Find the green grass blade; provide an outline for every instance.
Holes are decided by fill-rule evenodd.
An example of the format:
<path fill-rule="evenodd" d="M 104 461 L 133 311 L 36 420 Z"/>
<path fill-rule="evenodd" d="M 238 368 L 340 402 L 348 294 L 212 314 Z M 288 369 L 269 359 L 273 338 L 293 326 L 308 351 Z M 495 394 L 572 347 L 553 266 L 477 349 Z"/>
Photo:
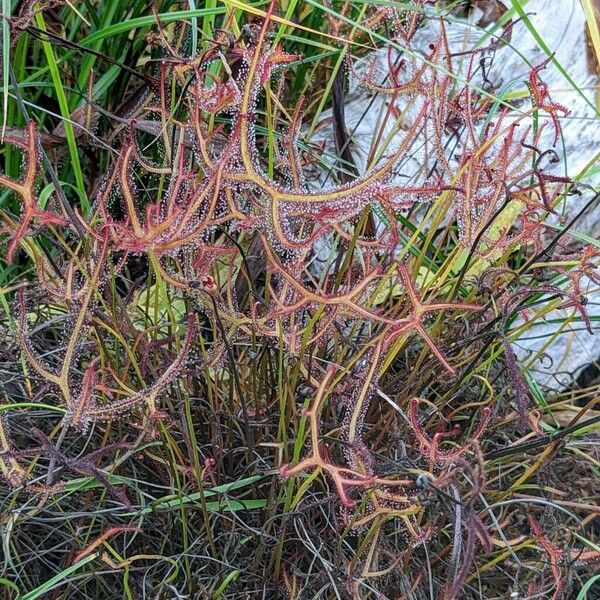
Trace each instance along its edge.
<path fill-rule="evenodd" d="M 600 574 L 597 574 L 587 581 L 585 585 L 581 589 L 578 594 L 576 600 L 593 600 L 591 599 L 598 596 L 593 596 L 589 597 L 588 594 L 594 584 L 598 581 L 600 581 Z"/>
<path fill-rule="evenodd" d="M 191 47 L 190 54 L 193 58 L 197 54 L 198 50 L 198 27 L 197 23 L 198 17 L 194 16 L 190 18 L 191 26 Z M 190 12 L 194 12 L 196 9 L 196 5 L 195 0 L 188 0 Z"/>
<path fill-rule="evenodd" d="M 222 597 L 222 596 L 231 583 L 235 581 L 242 571 L 239 570 L 234 570 L 228 574 L 219 587 L 215 591 L 213 596 L 214 600 L 217 600 Z"/>
<path fill-rule="evenodd" d="M 156 23 L 156 18 L 152 15 L 133 18 L 125 21 L 115 23 L 107 27 L 105 27 L 91 34 L 83 39 L 80 44 L 86 47 L 97 41 L 112 37 L 121 33 L 125 33 L 139 28 L 150 27 Z M 162 13 L 158 15 L 161 23 L 165 24 L 192 18 L 219 15 L 225 13 L 225 9 L 221 7 L 208 8 Z"/>
<path fill-rule="evenodd" d="M 22 596 L 19 600 L 33 600 L 40 598 L 60 585 L 62 585 L 69 576 L 79 570 L 87 564 L 96 559 L 96 554 L 92 554 L 65 569 L 50 579 L 40 586 Z"/>
<path fill-rule="evenodd" d="M 576 230 L 571 229 L 568 234 L 586 243 L 594 246 L 600 249 L 600 240 L 594 238 Z M 564 227 L 557 225 L 547 221 L 546 225 L 551 228 L 557 231 L 562 231 Z"/>
<path fill-rule="evenodd" d="M 87 194 L 76 141 L 73 128 L 71 121 L 71 116 L 68 102 L 62 82 L 54 51 L 51 43 L 47 41 L 41 41 L 42 45 L 50 71 L 64 124 L 65 137 L 66 137 L 71 163 L 71 167 L 74 173 L 81 204 L 82 211 L 84 215 L 88 215 L 90 211 L 90 204 Z M 37 12 L 35 16 L 37 27 L 45 32 L 46 28 L 45 22 L 41 12 Z"/>
<path fill-rule="evenodd" d="M 0 141 L 3 141 L 7 121 L 9 89 L 10 50 L 10 33 L 9 20 L 11 13 L 11 4 L 10 0 L 2 0 L 2 75 L 3 95 L 2 104 L 3 108 L 2 127 L 0 135 Z"/>
<path fill-rule="evenodd" d="M 9 580 L 5 578 L 0 578 L 0 589 L 5 588 L 9 588 L 17 593 L 17 594 L 16 598 L 20 598 L 21 596 L 18 586 Z"/>

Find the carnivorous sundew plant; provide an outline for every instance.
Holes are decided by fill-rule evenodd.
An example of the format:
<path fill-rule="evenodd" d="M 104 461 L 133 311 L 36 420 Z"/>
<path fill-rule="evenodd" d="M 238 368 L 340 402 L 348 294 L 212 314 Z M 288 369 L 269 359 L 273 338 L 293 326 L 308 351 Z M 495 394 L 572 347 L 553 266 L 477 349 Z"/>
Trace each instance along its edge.
<path fill-rule="evenodd" d="M 600 558 L 595 501 L 599 463 L 592 444 L 598 423 L 596 390 L 551 398 L 538 386 L 512 345 L 534 323 L 560 313 L 556 327 L 580 322 L 583 336 L 594 333 L 585 294 L 599 282 L 599 244 L 561 216 L 574 197 L 591 207 L 597 196 L 583 181 L 559 173 L 561 142 L 569 114 L 543 80 L 548 61 L 532 65 L 521 95 L 495 87 L 486 75 L 498 49 L 511 44 L 513 26 L 523 17 L 500 2 L 221 2 L 201 3 L 125 4 L 3 3 L 5 68 L 0 218 L 3 236 L 0 461 L 3 479 L 1 531 L 4 556 L 0 578 L 6 597 L 24 598 L 573 598 L 589 581 L 589 566 Z M 367 156 L 360 162 L 344 113 L 345 101 L 357 93 L 386 99 Z M 479 42 L 458 53 L 448 38 L 453 25 L 480 9 Z"/>

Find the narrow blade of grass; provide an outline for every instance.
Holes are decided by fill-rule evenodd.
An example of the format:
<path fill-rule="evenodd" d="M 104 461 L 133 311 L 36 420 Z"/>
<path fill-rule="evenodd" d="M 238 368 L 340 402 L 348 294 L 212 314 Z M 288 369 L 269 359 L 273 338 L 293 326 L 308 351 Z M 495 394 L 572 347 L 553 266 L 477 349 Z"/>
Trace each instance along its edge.
<path fill-rule="evenodd" d="M 3 108 L 2 127 L 0 137 L 0 141 L 3 141 L 7 123 L 8 111 L 9 83 L 10 53 L 10 33 L 9 20 L 11 13 L 11 4 L 10 0 L 2 0 L 2 74 L 3 96 L 2 102 Z"/>
<path fill-rule="evenodd" d="M 22 596 L 20 600 L 35 600 L 43 597 L 48 593 L 65 582 L 69 576 L 82 568 L 89 563 L 96 559 L 97 555 L 93 554 L 68 567 L 53 577 L 40 586 Z"/>
<path fill-rule="evenodd" d="M 62 82 L 54 51 L 51 43 L 47 41 L 42 41 L 42 45 L 50 71 L 64 124 L 65 137 L 66 137 L 72 169 L 74 174 L 81 204 L 82 212 L 87 216 L 90 212 L 90 204 L 88 198 L 79 156 L 77 145 L 71 120 L 69 105 Z M 42 12 L 37 12 L 35 16 L 36 24 L 43 32 L 47 31 Z"/>

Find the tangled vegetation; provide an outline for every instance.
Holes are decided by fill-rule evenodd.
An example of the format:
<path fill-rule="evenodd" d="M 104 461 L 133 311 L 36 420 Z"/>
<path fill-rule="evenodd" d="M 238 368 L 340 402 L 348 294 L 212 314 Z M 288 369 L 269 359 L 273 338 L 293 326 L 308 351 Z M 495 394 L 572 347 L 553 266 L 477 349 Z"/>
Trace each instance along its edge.
<path fill-rule="evenodd" d="M 490 86 L 484 73 L 498 46 L 510 43 L 511 13 L 501 10 L 494 20 L 497 32 L 468 54 L 454 55 L 446 38 L 447 21 L 462 18 L 455 2 L 242 3 L 231 0 L 182 11 L 169 2 L 157 2 L 150 16 L 140 1 L 79 9 L 66 2 L 26 3 L 6 23 L 5 97 L 0 210 L 6 251 L 0 269 L 2 308 L 0 465 L 7 487 L 2 491 L 3 589 L 6 597 L 23 598 L 572 598 L 585 586 L 600 555 L 597 526 L 598 460 L 593 456 L 597 389 L 547 398 L 518 359 L 511 342 L 557 308 L 592 333 L 582 280 L 598 283 L 599 245 L 577 234 L 576 221 L 560 222 L 560 209 L 576 195 L 588 194 L 587 211 L 597 196 L 578 181 L 554 173 L 565 107 L 555 102 L 543 79 L 545 63 L 532 66 L 526 103 L 513 104 Z M 357 165 L 343 115 L 348 77 L 355 89 L 388 98 L 364 170 Z M 335 141 L 335 157 L 311 137 L 328 126 Z M 434 42 L 422 43 L 425 28 Z"/>

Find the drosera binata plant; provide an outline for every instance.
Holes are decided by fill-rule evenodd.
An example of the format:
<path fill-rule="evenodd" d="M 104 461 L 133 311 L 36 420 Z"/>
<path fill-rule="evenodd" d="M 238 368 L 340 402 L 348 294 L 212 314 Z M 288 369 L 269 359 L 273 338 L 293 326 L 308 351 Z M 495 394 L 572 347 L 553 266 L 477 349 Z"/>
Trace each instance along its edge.
<path fill-rule="evenodd" d="M 40 143 L 38 138 L 34 121 L 29 121 L 23 138 L 7 132 L 4 136 L 4 143 L 9 143 L 22 151 L 24 159 L 21 178 L 16 180 L 4 175 L 0 174 L 0 185 L 18 195 L 21 206 L 21 213 L 17 222 L 11 221 L 6 226 L 6 230 L 10 232 L 10 237 L 6 251 L 7 262 L 12 262 L 16 251 L 19 245 L 31 231 L 34 221 L 38 221 L 38 227 L 51 226 L 63 226 L 68 223 L 63 216 L 53 211 L 42 209 L 38 204 L 36 191 L 37 179 L 39 171 L 40 157 L 39 153 Z M 6 220 L 10 219 L 9 215 L 4 215 Z"/>
<path fill-rule="evenodd" d="M 3 208 L 7 264 L 31 266 L 14 298 L 14 342 L 22 354 L 21 379 L 29 404 L 47 402 L 61 410 L 60 420 L 12 438 L 8 421 L 0 424 L 0 469 L 9 485 L 43 496 L 39 506 L 66 499 L 81 481 L 39 484 L 55 466 L 97 482 L 123 509 L 116 517 L 135 519 L 136 538 L 144 532 L 144 519 L 177 514 L 183 540 L 175 564 L 184 567 L 189 593 L 208 594 L 195 570 L 195 536 L 205 541 L 215 569 L 224 569 L 226 552 L 252 552 L 246 562 L 267 563 L 276 581 L 266 594 L 295 589 L 296 551 L 285 542 L 294 518 L 336 526 L 330 557 L 321 561 L 347 578 L 347 590 L 359 598 L 367 582 L 403 580 L 406 589 L 425 588 L 424 558 L 444 565 L 439 597 L 456 598 L 468 588 L 471 574 L 499 562 L 502 529 L 512 525 L 513 512 L 496 521 L 483 508 L 495 474 L 487 470 L 483 448 L 515 441 L 511 404 L 516 404 L 522 428 L 531 415 L 531 395 L 510 345 L 511 318 L 545 295 L 564 308 L 574 308 L 591 329 L 582 299 L 582 277 L 595 278 L 597 252 L 590 247 L 568 264 L 551 265 L 555 273 L 573 281 L 573 293 L 535 278 L 536 256 L 543 252 L 548 218 L 573 190 L 573 181 L 545 173 L 544 132 L 551 126 L 558 137 L 564 108 L 552 102 L 537 66 L 529 78 L 534 108 L 517 111 L 481 83 L 479 55 L 494 51 L 494 43 L 465 57 L 452 55 L 444 18 L 429 1 L 420 0 L 401 7 L 372 3 L 361 8 L 361 27 L 353 26 L 355 7 L 345 2 L 332 39 L 360 87 L 387 98 L 385 120 L 395 135 L 371 153 L 366 171 L 319 188 L 306 180 L 306 163 L 327 163 L 311 146 L 302 123 L 316 117 L 311 100 L 291 94 L 289 82 L 305 60 L 278 28 L 293 25 L 273 0 L 241 28 L 231 10 L 194 56 L 185 52 L 185 28 L 168 31 L 160 20 L 143 78 L 148 85 L 132 114 L 118 122 L 123 131 L 97 187 L 90 215 L 73 218 L 40 206 L 39 127 L 31 120 L 20 136 L 8 132 L 4 141 L 26 155 L 21 178 L 0 177 L 22 208 L 19 219 Z M 104 447 L 116 453 L 110 467 L 128 469 L 126 480 L 140 482 L 144 471 L 149 482 L 136 499 L 124 496 L 114 471 L 96 466 Z M 133 531 L 133 521 L 88 533 L 73 556 L 79 559 L 120 531 Z M 219 545 L 224 514 L 232 531 L 248 516 L 247 533 L 224 551 Z M 385 42 L 384 61 L 359 55 L 369 37 Z M 105 562 L 128 570 L 145 552 L 128 559 L 112 554 Z M 210 593 L 236 585 L 238 575 L 218 573 L 223 582 Z M 377 564 L 389 540 L 395 540 L 387 567 Z M 436 39 L 424 49 L 419 37 L 427 25 Z M 73 239 L 74 227 L 88 233 L 85 240 Z M 121 442 L 135 428 L 136 444 Z M 90 509 L 95 485 L 86 481 Z M 417 158 L 422 167 L 409 173 L 410 161 Z M 99 437 L 101 448 L 85 451 Z"/>

